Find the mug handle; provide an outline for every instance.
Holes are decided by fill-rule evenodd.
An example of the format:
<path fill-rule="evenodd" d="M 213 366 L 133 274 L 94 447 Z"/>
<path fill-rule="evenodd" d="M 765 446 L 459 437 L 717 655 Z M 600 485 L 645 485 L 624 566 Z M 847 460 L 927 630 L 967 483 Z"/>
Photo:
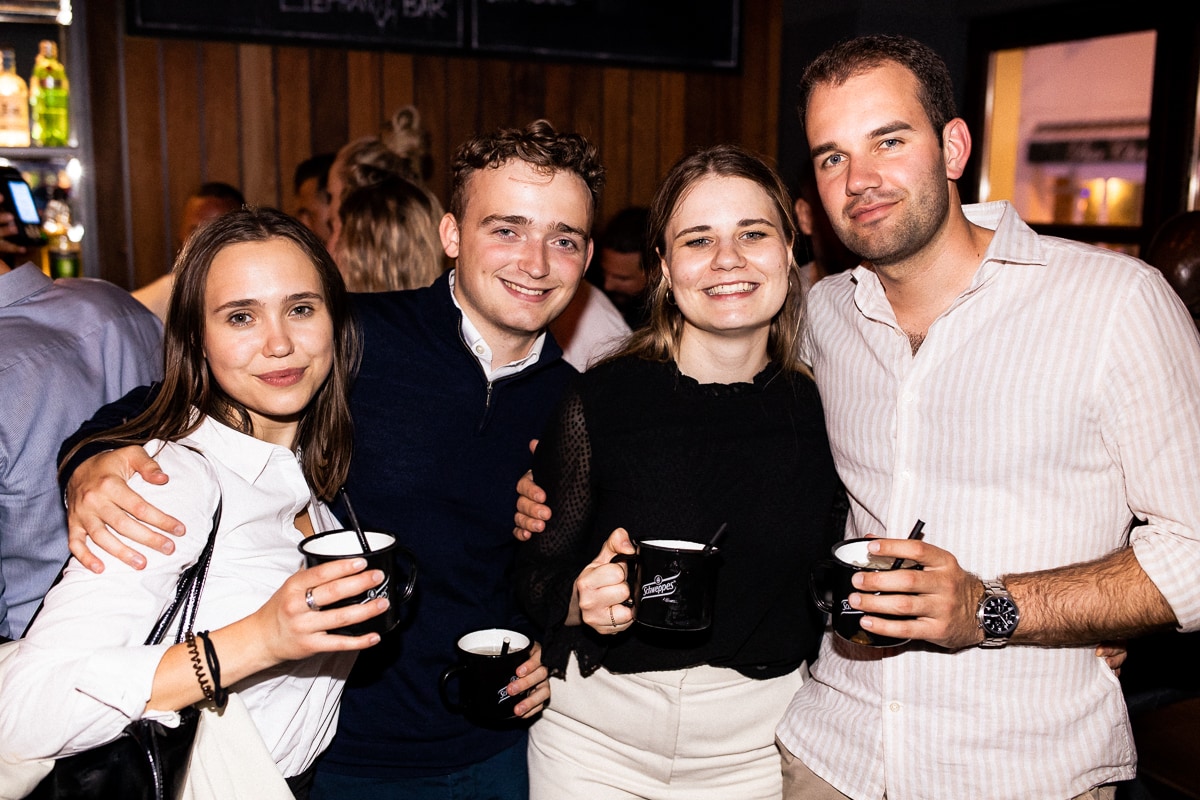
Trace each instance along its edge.
<path fill-rule="evenodd" d="M 406 583 L 393 602 L 397 606 L 405 602 L 412 596 L 415 586 L 418 568 L 417 560 L 414 553 L 409 549 L 396 544 L 396 550 L 404 555 L 411 565 Z"/>
<path fill-rule="evenodd" d="M 622 563 L 626 564 L 625 572 L 626 574 L 626 581 L 629 592 L 629 597 L 620 603 L 626 607 L 633 608 L 634 604 L 634 596 L 636 581 L 636 575 L 633 566 L 636 559 L 636 554 L 619 554 L 610 559 L 610 563 Z"/>
<path fill-rule="evenodd" d="M 449 667 L 445 670 L 440 677 L 439 682 L 439 693 L 443 702 L 447 708 L 456 713 L 465 713 L 465 706 L 460 702 L 455 702 L 450 699 L 447 686 L 449 681 L 457 674 L 467 669 L 464 665 L 460 664 Z"/>
<path fill-rule="evenodd" d="M 828 602 L 823 595 L 823 592 L 818 592 L 818 583 L 822 583 L 818 576 L 824 577 L 829 567 L 836 567 L 838 562 L 832 559 L 827 559 L 816 562 L 810 569 L 809 582 L 809 588 L 812 599 L 818 608 L 825 613 L 832 613 L 833 609 L 832 603 Z"/>

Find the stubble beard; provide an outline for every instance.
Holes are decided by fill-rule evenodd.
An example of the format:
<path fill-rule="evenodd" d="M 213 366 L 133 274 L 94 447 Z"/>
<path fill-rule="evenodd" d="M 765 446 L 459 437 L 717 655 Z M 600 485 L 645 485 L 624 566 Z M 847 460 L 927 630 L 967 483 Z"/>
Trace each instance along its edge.
<path fill-rule="evenodd" d="M 923 200 L 911 192 L 901 198 L 905 205 L 899 218 L 891 221 L 891 229 L 863 233 L 844 222 L 837 234 L 849 249 L 877 268 L 899 264 L 912 258 L 930 243 L 947 218 L 949 211 L 949 191 L 943 180 L 934 184 L 934 188 L 926 192 Z"/>

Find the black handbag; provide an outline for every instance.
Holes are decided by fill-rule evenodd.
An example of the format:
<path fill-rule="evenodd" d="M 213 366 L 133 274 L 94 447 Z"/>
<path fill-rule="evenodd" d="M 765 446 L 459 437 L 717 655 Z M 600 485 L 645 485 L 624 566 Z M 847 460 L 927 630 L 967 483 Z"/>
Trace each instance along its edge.
<path fill-rule="evenodd" d="M 182 791 L 199 722 L 199 712 L 194 705 L 179 711 L 180 723 L 175 729 L 156 721 L 140 719 L 130 723 L 116 740 L 87 751 L 57 759 L 52 770 L 28 797 L 32 800 L 175 800 Z M 221 516 L 222 504 L 219 498 L 206 545 L 196 563 L 180 575 L 172 602 L 159 618 L 145 644 L 161 644 L 175 617 L 179 618 L 174 641 L 179 644 L 192 629 L 199 600 L 206 578 Z"/>

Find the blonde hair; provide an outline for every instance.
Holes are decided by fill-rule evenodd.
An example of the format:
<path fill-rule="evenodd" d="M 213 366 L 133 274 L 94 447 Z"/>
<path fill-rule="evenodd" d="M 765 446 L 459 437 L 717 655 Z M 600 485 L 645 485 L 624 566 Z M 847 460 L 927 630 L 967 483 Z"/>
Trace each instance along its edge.
<path fill-rule="evenodd" d="M 431 173 L 427 132 L 421 127 L 419 112 L 411 104 L 396 111 L 377 136 L 362 137 L 343 146 L 336 155 L 333 167 L 343 182 L 343 195 L 348 195 L 356 189 L 376 183 L 390 175 L 398 175 L 416 183 L 425 184 Z"/>
<path fill-rule="evenodd" d="M 437 228 L 444 212 L 437 198 L 425 188 L 395 174 L 374 184 L 361 187 L 346 194 L 339 209 L 341 229 L 334 256 L 350 290 L 357 292 L 374 292 L 417 288 L 430 285 L 445 271 L 446 261 Z"/>

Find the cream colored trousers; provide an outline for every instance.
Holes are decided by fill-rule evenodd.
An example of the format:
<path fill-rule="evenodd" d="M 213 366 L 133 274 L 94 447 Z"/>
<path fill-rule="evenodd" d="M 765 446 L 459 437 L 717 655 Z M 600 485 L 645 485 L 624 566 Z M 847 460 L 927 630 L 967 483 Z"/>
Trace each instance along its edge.
<path fill-rule="evenodd" d="M 783 677 L 759 682 L 731 670 L 706 666 L 677 671 L 614 675 L 603 668 L 583 679 L 572 656 L 565 679 L 551 679 L 552 701 L 530 732 L 528 755 L 531 800 L 628 800 L 635 797 L 656 800 L 780 800 L 782 788 L 779 754 L 774 743 L 774 729 L 808 672 L 805 667 Z"/>

